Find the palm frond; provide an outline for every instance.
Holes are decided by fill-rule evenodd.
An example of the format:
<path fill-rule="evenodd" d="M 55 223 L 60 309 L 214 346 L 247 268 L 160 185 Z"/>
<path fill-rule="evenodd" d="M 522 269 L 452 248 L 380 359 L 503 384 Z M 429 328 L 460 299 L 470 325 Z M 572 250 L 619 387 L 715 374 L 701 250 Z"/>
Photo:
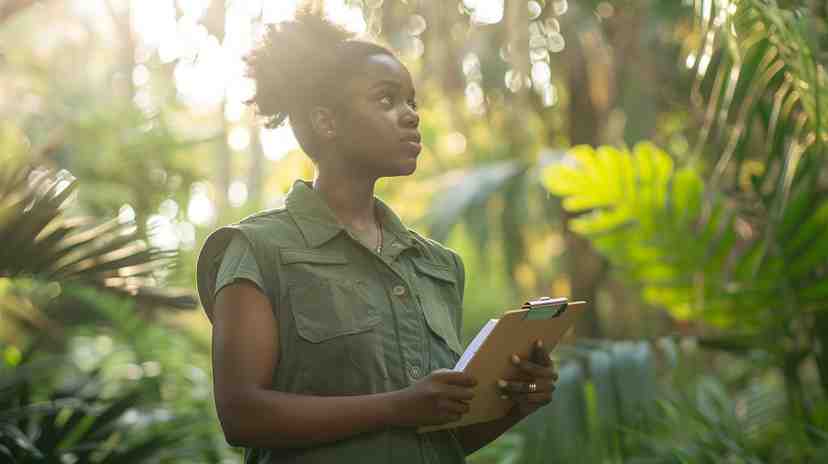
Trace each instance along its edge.
<path fill-rule="evenodd" d="M 798 175 L 818 176 L 828 140 L 828 127 L 825 123 L 825 115 L 828 110 L 828 75 L 820 57 L 824 52 L 818 36 L 825 26 L 817 15 L 808 14 L 807 7 L 786 9 L 766 0 L 742 0 L 744 1 L 694 2 L 696 17 L 695 46 L 691 47 L 686 60 L 696 73 L 691 97 L 702 121 L 702 129 L 696 143 L 696 154 L 706 153 L 713 157 L 711 186 L 715 189 L 731 190 L 756 167 L 746 161 L 760 162 L 761 170 L 754 183 L 756 194 L 766 199 L 766 207 L 780 213 L 788 199 L 793 179 Z"/>
<path fill-rule="evenodd" d="M 5 313 L 33 331 L 55 334 L 53 329 L 62 325 L 51 320 L 67 322 L 78 319 L 79 314 L 68 314 L 79 308 L 54 307 L 67 304 L 72 297 L 54 299 L 66 286 L 81 285 L 132 298 L 142 309 L 169 308 L 189 309 L 197 306 L 191 291 L 174 288 L 159 288 L 154 272 L 169 265 L 175 253 L 151 247 L 138 236 L 135 224 L 114 219 L 102 222 L 86 217 L 68 217 L 64 208 L 77 188 L 77 181 L 66 171 L 54 172 L 29 166 L 3 166 L 0 171 L 0 235 L 0 276 L 23 282 L 30 278 L 39 283 L 23 284 L 37 294 L 40 288 L 48 289 L 57 284 L 54 290 L 46 292 L 52 296 L 35 305 L 18 300 L 0 301 Z"/>
<path fill-rule="evenodd" d="M 116 390 L 116 394 L 106 393 L 107 381 L 98 368 L 88 372 L 81 371 L 65 356 L 51 356 L 44 358 L 31 358 L 27 355 L 21 363 L 14 366 L 0 365 L 0 378 L 7 379 L 0 387 L 0 455 L 14 462 L 117 462 L 121 463 L 142 462 L 162 456 L 172 457 L 181 447 L 192 419 L 187 417 L 174 417 L 164 421 L 154 420 L 151 407 L 157 386 L 150 382 L 139 382 L 128 388 Z M 62 385 L 61 375 L 77 379 L 74 385 Z"/>

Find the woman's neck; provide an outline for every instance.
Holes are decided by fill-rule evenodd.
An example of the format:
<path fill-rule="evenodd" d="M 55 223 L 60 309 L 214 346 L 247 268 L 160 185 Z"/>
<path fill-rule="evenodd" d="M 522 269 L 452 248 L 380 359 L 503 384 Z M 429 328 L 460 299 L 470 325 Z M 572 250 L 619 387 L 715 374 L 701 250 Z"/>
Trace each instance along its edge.
<path fill-rule="evenodd" d="M 328 206 L 340 222 L 357 230 L 363 230 L 375 227 L 374 198 L 374 181 L 368 181 L 364 179 L 356 179 L 350 176 L 330 177 L 319 171 L 313 182 L 313 187 L 322 197 Z"/>

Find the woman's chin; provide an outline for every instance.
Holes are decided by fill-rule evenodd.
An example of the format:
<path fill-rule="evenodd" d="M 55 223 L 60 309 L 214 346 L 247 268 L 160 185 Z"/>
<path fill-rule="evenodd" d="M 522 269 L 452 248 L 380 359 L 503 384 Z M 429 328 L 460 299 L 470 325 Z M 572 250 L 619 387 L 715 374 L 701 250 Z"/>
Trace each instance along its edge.
<path fill-rule="evenodd" d="M 418 156 L 406 154 L 397 159 L 392 166 L 387 166 L 386 170 L 388 177 L 405 176 L 411 175 L 416 171 L 417 165 L 417 160 Z"/>
<path fill-rule="evenodd" d="M 418 156 L 409 154 L 401 154 L 398 158 L 387 161 L 392 161 L 392 163 L 383 164 L 382 167 L 377 166 L 376 170 L 381 173 L 378 177 L 392 177 L 407 176 L 413 174 L 417 168 L 417 160 Z"/>
<path fill-rule="evenodd" d="M 380 177 L 395 177 L 408 176 L 412 174 L 416 171 L 416 163 L 409 164 L 411 165 L 398 166 L 397 169 L 389 170 L 388 169 L 388 173 Z"/>
<path fill-rule="evenodd" d="M 417 165 L 417 156 L 404 160 L 407 161 L 403 164 L 402 169 L 403 173 L 401 175 L 407 176 L 412 174 L 416 171 Z"/>

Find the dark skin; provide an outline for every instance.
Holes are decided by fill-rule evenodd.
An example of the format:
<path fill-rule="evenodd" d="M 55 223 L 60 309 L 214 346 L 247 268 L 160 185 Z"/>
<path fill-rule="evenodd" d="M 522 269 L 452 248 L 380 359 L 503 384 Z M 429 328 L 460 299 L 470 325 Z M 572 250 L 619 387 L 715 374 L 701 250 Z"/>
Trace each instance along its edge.
<path fill-rule="evenodd" d="M 279 363 L 278 323 L 267 298 L 256 286 L 246 281 L 239 281 L 223 288 L 217 295 L 213 317 L 213 361 L 214 387 L 218 414 L 228 443 L 237 446 L 268 447 L 302 447 L 339 440 L 361 433 L 392 427 L 415 427 L 453 422 L 468 411 L 476 380 L 467 374 L 443 369 L 431 373 L 409 387 L 396 391 L 361 396 L 329 397 L 298 395 L 271 390 L 271 378 Z M 378 178 L 409 175 L 414 172 L 420 150 L 417 114 L 411 77 L 404 65 L 390 55 L 378 54 L 367 57 L 360 68 L 363 72 L 353 77 L 341 87 L 346 109 L 338 111 L 325 107 L 314 107 L 309 113 L 313 131 L 321 141 L 319 150 L 314 155 L 318 171 L 313 186 L 325 200 L 338 219 L 354 236 L 372 250 L 379 240 L 373 202 L 374 185 Z M 456 435 L 467 454 L 489 443 L 522 419 L 549 402 L 557 378 L 545 347 L 535 345 L 530 359 L 515 359 L 521 373 L 518 379 L 507 379 L 501 391 L 515 402 L 511 412 L 502 419 L 455 429 Z M 538 385 L 535 393 L 529 393 L 529 383 Z"/>

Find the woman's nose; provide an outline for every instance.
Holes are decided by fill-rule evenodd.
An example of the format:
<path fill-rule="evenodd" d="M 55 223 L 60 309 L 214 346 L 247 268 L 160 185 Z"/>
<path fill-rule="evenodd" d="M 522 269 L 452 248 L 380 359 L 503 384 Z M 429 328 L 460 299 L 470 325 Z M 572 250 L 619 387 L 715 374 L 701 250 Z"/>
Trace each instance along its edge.
<path fill-rule="evenodd" d="M 409 106 L 407 110 L 403 116 L 403 122 L 406 127 L 411 127 L 415 128 L 419 126 L 420 119 L 417 111 Z"/>

